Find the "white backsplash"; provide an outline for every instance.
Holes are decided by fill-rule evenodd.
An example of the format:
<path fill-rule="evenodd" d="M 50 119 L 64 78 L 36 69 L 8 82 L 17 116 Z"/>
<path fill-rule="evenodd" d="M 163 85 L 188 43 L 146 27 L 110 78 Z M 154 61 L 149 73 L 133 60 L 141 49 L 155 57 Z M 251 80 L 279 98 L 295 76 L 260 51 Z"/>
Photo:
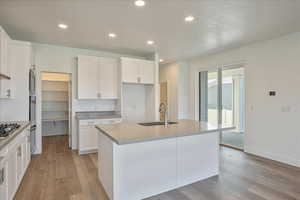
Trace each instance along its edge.
<path fill-rule="evenodd" d="M 73 108 L 77 108 L 75 110 L 75 112 L 84 111 L 114 111 L 116 108 L 116 100 L 74 100 L 73 103 Z"/>

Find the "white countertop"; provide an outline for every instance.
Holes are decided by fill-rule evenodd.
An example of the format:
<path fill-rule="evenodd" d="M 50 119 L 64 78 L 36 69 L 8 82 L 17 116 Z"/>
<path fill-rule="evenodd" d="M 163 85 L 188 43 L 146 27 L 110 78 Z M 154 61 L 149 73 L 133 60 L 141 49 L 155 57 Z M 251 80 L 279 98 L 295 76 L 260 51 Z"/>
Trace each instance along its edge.
<path fill-rule="evenodd" d="M 179 120 L 178 124 L 174 124 L 166 126 L 163 125 L 159 126 L 143 126 L 136 123 L 129 123 L 125 122 L 116 124 L 107 124 L 103 125 L 101 124 L 95 126 L 99 131 L 107 136 L 119 145 L 126 144 L 156 140 L 170 138 L 187 136 L 192 135 L 209 133 L 219 131 L 218 127 L 211 125 L 206 122 L 201 122 L 193 120 Z"/>

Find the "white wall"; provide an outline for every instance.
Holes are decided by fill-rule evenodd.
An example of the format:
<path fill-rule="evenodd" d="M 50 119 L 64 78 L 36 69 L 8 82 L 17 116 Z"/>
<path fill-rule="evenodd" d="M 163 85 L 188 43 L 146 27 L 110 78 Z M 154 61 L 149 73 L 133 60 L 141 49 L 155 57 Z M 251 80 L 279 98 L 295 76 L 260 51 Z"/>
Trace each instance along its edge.
<path fill-rule="evenodd" d="M 188 119 L 189 117 L 189 91 L 190 77 L 189 64 L 186 62 L 180 62 L 179 65 L 179 69 L 178 84 L 179 82 L 178 89 L 178 113 L 179 119 Z"/>
<path fill-rule="evenodd" d="M 16 41 L 11 41 L 9 48 L 9 64 L 11 75 L 12 80 L 10 81 L 13 83 L 12 87 L 12 91 L 13 99 L 0 99 L 0 121 L 29 121 L 29 71 L 31 64 L 31 47 L 30 43 L 26 42 Z"/>
<path fill-rule="evenodd" d="M 214 68 L 223 64 L 239 63 L 241 62 L 245 63 L 246 110 L 245 149 L 244 151 L 300 167 L 300 136 L 299 132 L 300 112 L 300 80 L 299 76 L 300 72 L 300 33 L 295 33 L 279 38 L 250 45 L 237 49 L 223 52 L 213 55 L 197 58 L 190 60 L 191 73 L 190 88 L 191 97 L 190 102 L 190 118 L 197 119 L 198 115 L 198 72 L 204 70 Z M 277 95 L 273 97 L 268 96 L 268 90 L 277 90 Z"/>
<path fill-rule="evenodd" d="M 76 64 L 75 57 L 79 55 L 84 55 L 110 57 L 114 57 L 118 58 L 125 55 L 115 54 L 107 52 L 96 51 L 58 46 L 49 45 L 33 43 L 34 61 L 37 68 L 38 81 L 37 85 L 37 144 L 38 148 L 36 153 L 41 153 L 42 149 L 41 124 L 41 116 L 40 112 L 41 108 L 41 100 L 40 96 L 41 82 L 41 72 L 55 72 L 68 73 L 72 75 L 72 96 L 73 94 L 72 103 L 72 148 L 75 149 L 77 148 L 77 129 L 75 117 L 75 112 L 80 111 L 109 111 L 115 109 L 116 103 L 114 100 L 75 100 L 77 82 L 76 78 L 75 69 Z"/>
<path fill-rule="evenodd" d="M 177 63 L 173 63 L 162 65 L 160 67 L 160 82 L 168 82 L 168 111 L 169 115 L 168 115 L 170 120 L 187 119 L 189 116 L 189 74 L 189 65 L 185 62 L 181 62 Z"/>

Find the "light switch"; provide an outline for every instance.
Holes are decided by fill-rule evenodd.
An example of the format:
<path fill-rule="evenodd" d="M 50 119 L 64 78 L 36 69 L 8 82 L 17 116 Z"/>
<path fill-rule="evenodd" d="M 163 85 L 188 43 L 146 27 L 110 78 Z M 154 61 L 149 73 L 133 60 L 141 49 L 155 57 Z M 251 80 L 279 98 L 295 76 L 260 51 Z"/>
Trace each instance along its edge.
<path fill-rule="evenodd" d="M 269 92 L 269 96 L 276 96 L 276 91 L 272 90 L 270 91 Z"/>

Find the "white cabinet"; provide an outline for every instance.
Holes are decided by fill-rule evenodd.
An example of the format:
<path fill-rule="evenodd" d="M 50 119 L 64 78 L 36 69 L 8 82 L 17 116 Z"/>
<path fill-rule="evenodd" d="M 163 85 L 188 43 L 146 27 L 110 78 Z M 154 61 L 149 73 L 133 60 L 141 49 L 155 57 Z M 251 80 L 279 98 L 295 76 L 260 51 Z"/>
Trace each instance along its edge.
<path fill-rule="evenodd" d="M 24 154 L 23 143 L 19 143 L 21 144 L 18 144 L 16 149 L 18 150 L 16 151 L 17 157 L 16 161 L 17 177 L 17 184 L 19 184 L 21 182 L 23 169 L 24 165 L 23 164 L 23 160 Z"/>
<path fill-rule="evenodd" d="M 18 185 L 17 178 L 17 161 L 18 157 L 17 153 L 17 147 L 10 149 L 7 156 L 8 164 L 8 169 L 7 173 L 8 179 L 7 178 L 8 184 L 8 199 L 13 199 L 14 196 L 17 190 Z"/>
<path fill-rule="evenodd" d="M 29 129 L 26 129 L 15 138 L 8 145 L 7 149 L 7 153 L 3 156 L 4 162 L 0 162 L 0 191 L 1 191 L 0 195 L 0 199 L 9 200 L 14 199 L 15 194 L 23 178 L 30 161 L 31 154 L 30 149 L 30 137 L 28 141 L 28 137 L 30 133 Z M 2 175 L 1 169 L 4 169 L 4 181 L 2 185 L 1 173 Z M 0 155 L 1 157 L 1 152 Z"/>
<path fill-rule="evenodd" d="M 9 47 L 10 39 L 6 32 L 0 26 L 0 73 L 3 77 L 3 75 L 6 77 L 10 77 L 10 73 L 9 62 Z M 10 98 L 11 96 L 11 80 L 5 79 L 0 79 L 0 98 Z"/>
<path fill-rule="evenodd" d="M 95 126 L 92 122 L 91 125 L 86 125 L 88 126 L 81 125 L 80 127 L 79 148 L 79 152 L 80 154 L 92 152 L 96 152 L 97 150 L 97 134 Z"/>
<path fill-rule="evenodd" d="M 141 83 L 146 84 L 154 84 L 155 80 L 154 79 L 155 76 L 153 75 L 155 74 L 154 69 L 154 63 L 152 61 L 148 61 L 146 60 L 142 62 L 140 69 L 140 75 Z"/>
<path fill-rule="evenodd" d="M 7 174 L 8 168 L 8 163 L 5 157 L 4 157 L 0 155 L 0 199 L 3 200 L 8 200 L 8 182 L 7 178 L 8 178 Z"/>
<path fill-rule="evenodd" d="M 122 78 L 122 82 L 129 83 L 153 84 L 154 84 L 155 80 L 155 66 L 153 61 L 137 59 L 129 58 L 121 58 L 121 64 Z"/>
<path fill-rule="evenodd" d="M 78 124 L 79 124 L 78 132 L 79 136 L 79 146 L 78 148 L 79 154 L 85 154 L 90 153 L 97 152 L 98 147 L 97 140 L 98 135 L 97 130 L 95 127 L 97 124 L 105 124 L 120 123 L 122 119 L 118 118 L 114 118 L 116 119 L 104 119 L 84 120 L 80 120 Z"/>
<path fill-rule="evenodd" d="M 103 58 L 91 56 L 78 56 L 77 74 L 78 88 L 77 87 L 78 93 L 78 99 L 118 99 L 118 59 L 108 58 Z"/>
<path fill-rule="evenodd" d="M 98 86 L 99 88 L 98 79 L 98 59 L 97 57 L 87 56 L 78 56 L 77 77 L 77 85 L 78 83 L 77 91 L 78 99 L 98 99 Z"/>
<path fill-rule="evenodd" d="M 105 99 L 117 99 L 118 97 L 118 82 L 119 84 L 118 77 L 118 69 L 119 63 L 118 59 L 108 58 L 106 58 L 102 57 L 104 58 L 99 58 L 99 85 L 100 83 L 99 88 L 100 98 Z"/>
<path fill-rule="evenodd" d="M 26 138 L 26 146 L 25 161 L 25 166 L 24 170 L 25 168 L 24 172 L 24 174 L 26 170 L 30 163 L 31 159 L 31 142 L 30 133 L 30 129 L 27 129 L 26 132 L 27 133 Z"/>
<path fill-rule="evenodd" d="M 138 83 L 139 81 L 139 77 L 140 65 L 139 60 L 135 59 L 127 58 L 121 58 L 121 64 L 122 76 L 122 80 L 123 82 L 132 83 Z"/>

